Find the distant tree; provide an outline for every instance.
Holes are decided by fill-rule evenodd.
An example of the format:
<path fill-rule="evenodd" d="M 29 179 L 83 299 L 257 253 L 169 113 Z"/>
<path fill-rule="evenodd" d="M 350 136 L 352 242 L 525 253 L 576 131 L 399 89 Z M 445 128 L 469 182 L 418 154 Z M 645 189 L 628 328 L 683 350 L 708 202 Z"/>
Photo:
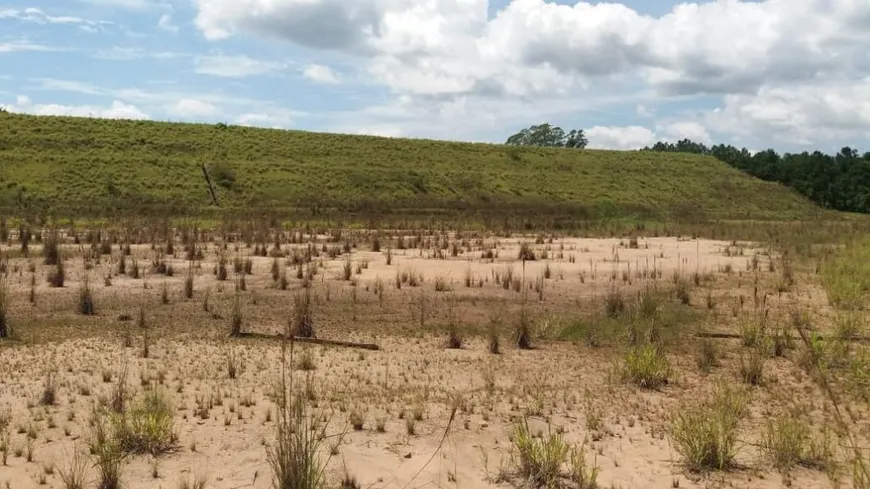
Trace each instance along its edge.
<path fill-rule="evenodd" d="M 504 144 L 514 146 L 531 146 L 546 147 L 583 148 L 588 144 L 588 140 L 585 135 L 582 129 L 578 130 L 572 130 L 567 133 L 560 127 L 551 125 L 549 122 L 537 125 L 533 125 L 518 132 L 507 139 Z"/>
<path fill-rule="evenodd" d="M 679 152 L 710 155 L 757 178 L 778 182 L 795 190 L 824 207 L 844 211 L 870 213 L 870 153 L 860 154 L 858 150 L 845 146 L 835 155 L 825 154 L 819 151 L 781 154 L 770 148 L 753 154 L 745 148 L 739 149 L 730 145 L 715 145 L 707 148 L 704 144 L 685 139 L 675 143 L 669 142 L 659 142 L 643 150 L 666 152 Z"/>

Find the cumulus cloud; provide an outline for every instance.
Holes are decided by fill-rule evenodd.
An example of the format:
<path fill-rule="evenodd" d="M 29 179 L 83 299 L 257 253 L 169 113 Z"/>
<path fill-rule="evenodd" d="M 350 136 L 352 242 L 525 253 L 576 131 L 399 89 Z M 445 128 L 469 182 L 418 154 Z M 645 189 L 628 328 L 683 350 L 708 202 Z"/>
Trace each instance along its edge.
<path fill-rule="evenodd" d="M 862 79 L 870 73 L 870 2 L 855 0 L 725 0 L 679 4 L 661 16 L 645 15 L 623 4 L 580 2 L 569 5 L 542 0 L 513 0 L 492 15 L 489 0 L 434 0 L 423 2 L 385 0 L 193 0 L 197 10 L 195 24 L 206 39 L 218 40 L 241 35 L 288 42 L 304 47 L 336 51 L 355 57 L 371 79 L 388 87 L 399 96 L 410 95 L 434 111 L 447 100 L 482 106 L 481 98 L 529 102 L 524 108 L 555 99 L 565 102 L 582 97 L 598 97 L 615 83 L 634 83 L 648 88 L 658 101 L 701 96 L 723 97 L 718 111 L 694 115 L 656 130 L 655 135 L 670 138 L 690 137 L 708 142 L 716 132 L 747 133 L 764 128 L 791 142 L 862 133 L 870 128 L 860 109 L 867 98 Z M 646 101 L 638 112 L 642 117 L 657 114 L 655 101 Z M 820 133 L 818 117 L 832 128 Z M 641 132 L 633 129 L 630 140 L 641 137 Z M 796 114 L 789 116 L 785 107 L 796 107 Z"/>
<path fill-rule="evenodd" d="M 340 82 L 338 75 L 328 66 L 316 64 L 308 64 L 303 70 L 304 76 L 318 83 L 331 84 L 336 84 Z"/>
<path fill-rule="evenodd" d="M 150 119 L 149 115 L 144 112 L 137 107 L 115 99 L 109 106 L 42 104 L 35 104 L 26 96 L 18 96 L 15 104 L 0 106 L 10 112 L 26 113 L 38 115 L 55 115 L 104 118 L 111 119 Z"/>
<path fill-rule="evenodd" d="M 654 144 L 656 140 L 656 134 L 649 129 L 641 126 L 610 127 L 595 126 L 585 131 L 589 142 L 588 147 L 594 149 L 637 149 Z"/>
<path fill-rule="evenodd" d="M 195 61 L 195 68 L 197 73 L 223 77 L 236 78 L 240 78 L 257 75 L 261 75 L 275 72 L 284 68 L 285 64 L 275 62 L 259 60 L 244 56 L 214 55 L 198 57 Z"/>

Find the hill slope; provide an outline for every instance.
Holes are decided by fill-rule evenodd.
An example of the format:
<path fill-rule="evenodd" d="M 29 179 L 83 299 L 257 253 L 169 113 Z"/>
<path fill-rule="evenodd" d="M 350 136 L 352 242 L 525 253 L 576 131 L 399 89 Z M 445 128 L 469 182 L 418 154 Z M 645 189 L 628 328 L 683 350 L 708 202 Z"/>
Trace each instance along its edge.
<path fill-rule="evenodd" d="M 807 218 L 820 212 L 812 203 L 777 184 L 756 180 L 710 157 L 680 154 L 508 147 L 500 145 L 398 139 L 251 128 L 232 126 L 0 114 L 0 205 L 10 209 L 24 202 L 70 213 L 110 206 L 143 209 L 165 205 L 191 212 L 210 208 L 211 201 L 201 165 L 209 166 L 222 208 L 287 208 L 323 206 L 346 209 L 426 209 L 454 207 L 477 209 L 510 209 L 531 214 L 545 208 L 592 215 L 782 219 Z"/>

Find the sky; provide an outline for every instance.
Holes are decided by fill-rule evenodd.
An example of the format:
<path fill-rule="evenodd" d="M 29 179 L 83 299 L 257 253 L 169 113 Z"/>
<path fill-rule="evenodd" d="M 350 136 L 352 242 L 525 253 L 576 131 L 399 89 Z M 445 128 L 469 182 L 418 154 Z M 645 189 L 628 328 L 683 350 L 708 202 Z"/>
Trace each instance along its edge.
<path fill-rule="evenodd" d="M 630 149 L 681 138 L 759 149 L 836 151 L 845 146 L 870 151 L 870 0 L 720 0 L 692 4 L 661 0 L 629 0 L 611 3 L 529 0 L 0 0 L 0 106 L 11 112 L 217 123 L 387 136 L 499 142 L 526 126 L 545 122 L 586 132 L 592 148 Z"/>

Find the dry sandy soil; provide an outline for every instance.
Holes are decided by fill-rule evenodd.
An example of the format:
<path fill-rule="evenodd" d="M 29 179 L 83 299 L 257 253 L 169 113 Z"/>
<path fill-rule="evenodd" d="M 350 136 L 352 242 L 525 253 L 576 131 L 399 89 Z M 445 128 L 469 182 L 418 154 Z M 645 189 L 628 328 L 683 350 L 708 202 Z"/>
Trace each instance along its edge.
<path fill-rule="evenodd" d="M 315 258 L 321 266 L 312 283 L 317 337 L 378 344 L 379 351 L 295 343 L 293 364 L 310 355 L 314 370 L 293 369 L 293 382 L 308 389 L 314 407 L 330 419 L 322 456 L 330 456 L 329 481 L 337 485 L 346 471 L 365 488 L 387 488 L 524 486 L 513 474 L 511 433 L 514 423 L 526 416 L 536 432 L 559 431 L 572 443 L 586 442 L 586 459 L 600 468 L 599 486 L 624 488 L 781 487 L 835 487 L 825 471 L 799 468 L 784 476 L 763 459 L 757 447 L 759 431 L 768 416 L 799 402 L 810 416 L 821 419 L 824 402 L 809 377 L 788 358 L 768 359 L 763 386 L 750 388 L 751 409 L 741 428 L 740 469 L 698 475 L 685 471 L 666 434 L 670 417 L 708 395 L 718 379 L 739 385 L 740 339 L 716 339 L 721 364 L 708 375 L 697 368 L 695 331 L 737 332 L 737 323 L 760 301 L 782 317 L 795 300 L 819 319 L 829 314 L 822 289 L 808 283 L 783 295 L 775 290 L 778 273 L 769 271 L 767 254 L 748 245 L 675 238 L 640 238 L 634 250 L 628 240 L 566 238 L 534 244 L 534 237 L 526 237 L 539 259 L 519 262 L 519 237 L 474 240 L 453 257 L 449 249 L 393 249 L 389 266 L 385 242 L 376 253 L 364 242 L 351 252 L 352 282 L 342 278 L 347 256 Z M 6 246 L 11 322 L 20 340 L 0 346 L 0 411 L 11 413 L 9 461 L 0 470 L 0 483 L 12 488 L 63 487 L 58 473 L 91 436 L 90 413 L 101 397 L 107 397 L 122 371 L 127 370 L 126 384 L 134 394 L 155 387 L 164 389 L 174 403 L 178 447 L 158 457 L 132 456 L 124 464 L 123 481 L 126 488 L 179 487 L 179 481 L 203 475 L 211 488 L 272 487 L 272 475 L 265 453 L 275 434 L 276 406 L 271 397 L 281 373 L 281 342 L 266 337 L 228 338 L 234 291 L 232 257 L 249 257 L 253 248 L 229 244 L 229 280 L 219 282 L 214 274 L 217 244 L 202 245 L 205 255 L 195 268 L 194 299 L 181 296 L 188 265 L 179 241 L 174 256 L 161 255 L 175 270 L 171 278 L 150 269 L 157 252 L 148 244 L 134 245 L 126 264 L 128 275 L 118 275 L 119 245 L 85 269 L 87 246 L 63 244 L 67 276 L 64 288 L 51 288 L 45 278 L 55 267 L 42 264 L 39 244 L 32 244 L 29 258 L 21 257 L 16 244 Z M 602 313 L 604 296 L 615 287 L 630 299 L 641 286 L 669 287 L 677 274 L 689 283 L 698 275 L 687 306 L 672 298 L 664 304 L 683 324 L 668 341 L 668 355 L 674 370 L 670 384 L 658 390 L 645 390 L 622 380 L 618 371 L 625 346 L 618 337 L 591 348 L 580 336 L 573 341 L 557 340 L 571 321 L 588 321 Z M 256 256 L 241 295 L 244 332 L 276 333 L 285 329 L 301 280 L 280 260 L 290 283 L 285 291 L 275 285 L 270 272 L 273 258 Z M 532 319 L 534 350 L 517 350 L 511 336 L 523 307 Z M 87 317 L 76 312 L 80 282 L 89 276 L 97 313 Z M 462 349 L 445 349 L 447 325 L 453 318 L 464 341 Z M 56 403 L 40 405 L 46 376 L 53 371 L 57 387 Z M 491 322 L 501 336 L 501 355 L 489 354 L 485 332 Z M 519 291 L 501 286 L 508 269 L 522 280 Z M 140 306 L 146 314 L 147 333 L 135 327 Z M 143 271 L 138 280 L 128 276 L 134 257 Z M 360 431 L 348 426 L 351 413 L 365 420 Z M 423 276 L 417 287 L 402 282 L 402 275 Z M 228 364 L 233 357 L 240 373 L 230 380 Z M 480 258 L 491 247 L 498 257 Z M 165 283 L 169 304 L 161 300 Z M 146 334 L 150 352 L 142 352 Z"/>

